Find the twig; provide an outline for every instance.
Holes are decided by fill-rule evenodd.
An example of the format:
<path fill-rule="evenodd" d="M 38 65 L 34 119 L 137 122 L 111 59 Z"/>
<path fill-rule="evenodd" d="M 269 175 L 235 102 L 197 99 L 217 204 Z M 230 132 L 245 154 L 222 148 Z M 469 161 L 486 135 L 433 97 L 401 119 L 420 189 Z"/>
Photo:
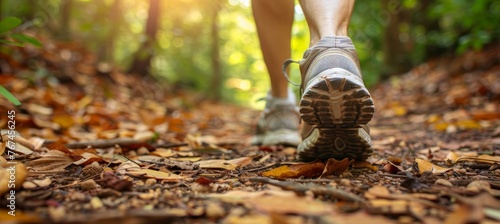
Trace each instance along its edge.
<path fill-rule="evenodd" d="M 324 187 L 299 184 L 293 182 L 281 181 L 271 179 L 262 177 L 252 177 L 248 179 L 254 182 L 258 182 L 272 185 L 277 186 L 285 190 L 295 191 L 294 192 L 300 195 L 305 195 L 306 191 L 311 191 L 315 195 L 323 195 L 331 197 L 337 199 L 346 201 L 355 202 L 366 204 L 366 202 L 363 198 L 339 189 L 328 187 Z"/>
<path fill-rule="evenodd" d="M 408 176 L 406 175 L 394 174 L 384 173 L 380 175 L 390 177 L 397 178 L 408 178 Z"/>
<path fill-rule="evenodd" d="M 297 182 L 301 183 L 308 182 L 319 183 L 326 182 L 330 182 L 337 181 L 335 180 L 337 179 L 327 179 L 324 178 L 320 179 L 287 179 L 287 181 L 293 182 Z M 337 180 L 338 181 L 338 178 Z"/>
<path fill-rule="evenodd" d="M 270 164 L 265 166 L 253 168 L 243 170 L 243 171 L 248 172 L 254 172 L 267 169 L 270 168 L 281 165 L 281 162 L 276 162 L 278 163 Z"/>
<path fill-rule="evenodd" d="M 155 148 L 172 148 L 177 147 L 188 146 L 188 144 L 186 143 L 164 143 L 166 144 L 162 144 L 154 145 Z"/>
<path fill-rule="evenodd" d="M 99 140 L 87 142 L 82 142 L 70 143 L 66 144 L 66 147 L 70 149 L 84 149 L 89 147 L 98 148 L 107 148 L 117 146 L 115 145 L 122 146 L 126 146 L 145 143 L 144 141 L 132 139 L 110 139 L 108 140 Z"/>

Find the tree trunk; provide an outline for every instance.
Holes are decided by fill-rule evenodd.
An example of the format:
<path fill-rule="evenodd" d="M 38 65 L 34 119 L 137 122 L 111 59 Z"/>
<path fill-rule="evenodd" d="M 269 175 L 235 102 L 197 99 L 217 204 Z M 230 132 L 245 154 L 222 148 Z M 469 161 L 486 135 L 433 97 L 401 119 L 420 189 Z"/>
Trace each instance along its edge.
<path fill-rule="evenodd" d="M 390 19 L 384 31 L 384 34 L 382 42 L 384 55 L 384 64 L 385 69 L 382 75 L 385 78 L 389 76 L 402 73 L 408 70 L 411 66 L 411 62 L 409 56 L 411 41 L 410 32 L 406 34 L 400 32 L 400 26 L 405 23 L 410 24 L 410 19 L 407 11 L 403 9 L 401 4 L 397 5 L 388 5 L 394 3 L 390 0 L 382 0 L 382 7 L 385 9 L 393 8 L 388 11 L 392 11 Z M 404 42 L 400 39 L 407 38 Z"/>
<path fill-rule="evenodd" d="M 222 6 L 220 1 L 216 1 L 216 3 L 212 6 L 213 8 L 211 20 L 211 29 L 210 33 L 211 39 L 211 56 L 212 74 L 212 78 L 209 91 L 212 99 L 217 100 L 221 100 L 223 78 L 221 61 L 220 60 L 220 48 L 219 41 L 220 39 L 219 34 L 218 19 L 220 10 Z"/>
<path fill-rule="evenodd" d="M 156 41 L 156 34 L 159 28 L 159 18 L 160 0 L 150 0 L 148 15 L 145 32 L 146 40 L 142 45 L 136 52 L 131 66 L 128 73 L 131 73 L 143 76 L 149 74 L 151 60 L 154 53 L 154 44 Z"/>
<path fill-rule="evenodd" d="M 119 30 L 119 28 L 122 23 L 122 15 L 121 0 L 115 0 L 112 4 L 109 9 L 109 22 L 108 26 L 111 27 L 107 36 L 105 40 L 103 41 L 99 51 L 98 52 L 98 62 L 113 62 L 114 60 L 113 56 L 115 40 Z"/>
<path fill-rule="evenodd" d="M 61 2 L 60 11 L 61 16 L 60 19 L 60 29 L 59 38 L 62 40 L 66 41 L 70 40 L 71 37 L 69 23 L 71 14 L 71 10 L 73 2 L 73 0 L 64 0 Z"/>

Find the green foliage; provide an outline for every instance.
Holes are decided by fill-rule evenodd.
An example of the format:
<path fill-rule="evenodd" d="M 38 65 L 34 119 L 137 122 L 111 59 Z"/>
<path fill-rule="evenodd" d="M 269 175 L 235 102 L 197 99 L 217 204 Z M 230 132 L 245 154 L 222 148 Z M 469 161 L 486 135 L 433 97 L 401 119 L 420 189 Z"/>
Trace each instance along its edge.
<path fill-rule="evenodd" d="M 462 53 L 469 49 L 479 50 L 485 45 L 500 37 L 500 17 L 497 12 L 500 12 L 500 2 L 495 0 L 477 0 L 473 1 L 465 0 L 437 0 L 429 10 L 428 14 L 430 19 L 437 21 L 439 25 L 439 29 L 435 30 L 430 30 L 429 35 L 429 45 L 435 45 L 444 48 L 455 48 L 457 53 Z"/>
<path fill-rule="evenodd" d="M 2 86 L 0 84 L 0 94 L 7 98 L 7 99 L 15 105 L 17 106 L 21 105 L 21 102 L 13 95 L 6 89 Z"/>
<path fill-rule="evenodd" d="M 161 1 L 160 17 L 160 31 L 156 38 L 156 44 L 150 49 L 142 49 L 144 53 L 154 52 L 152 71 L 150 72 L 167 80 L 169 85 L 181 88 L 190 88 L 208 93 L 212 92 L 211 81 L 214 77 L 212 65 L 212 57 L 211 16 L 214 12 L 214 5 L 221 4 L 216 26 L 220 32 L 218 42 L 223 86 L 222 93 L 225 100 L 249 103 L 251 107 L 258 105 L 256 100 L 266 95 L 270 85 L 265 65 L 263 61 L 253 19 L 249 0 L 177 0 L 175 1 Z M 480 49 L 490 43 L 497 41 L 500 36 L 500 0 L 421 0 L 384 0 L 382 1 L 357 1 L 351 19 L 349 35 L 354 41 L 358 54 L 365 83 L 369 86 L 376 84 L 384 70 L 399 63 L 387 64 L 387 48 L 393 43 L 387 43 L 385 37 L 391 21 L 399 21 L 391 32 L 397 32 L 404 48 L 403 60 L 410 66 L 419 64 L 431 57 L 452 53 L 459 54 L 469 49 Z M 145 40 L 144 26 L 148 16 L 148 0 L 73 0 L 69 23 L 74 41 L 81 41 L 99 55 L 106 49 L 112 50 L 112 60 L 122 68 L 126 68 L 137 50 Z M 68 1 L 54 0 L 3 0 L 0 9 L 3 16 L 16 16 L 24 20 L 30 20 L 42 32 L 56 36 L 61 25 L 61 4 Z M 303 14 L 297 5 L 292 40 L 292 59 L 300 59 L 309 44 L 308 28 Z M 20 20 L 10 19 L 9 25 L 0 25 L 0 31 L 7 30 L 0 41 L 9 41 L 13 44 L 26 43 L 37 44 L 32 40 L 11 30 L 20 25 Z M 300 82 L 299 67 L 291 66 L 289 71 L 293 82 Z M 116 18 L 112 17 L 114 1 L 120 1 L 121 9 Z M 107 48 L 111 37 L 113 47 Z"/>
<path fill-rule="evenodd" d="M 22 21 L 21 19 L 14 17 L 7 17 L 4 19 L 0 20 L 0 43 L 18 46 L 24 46 L 27 42 L 27 44 L 31 44 L 39 47 L 43 45 L 37 40 L 37 39 L 27 35 L 20 33 L 15 32 L 15 28 L 19 27 L 21 25 Z M 13 41 L 9 39 L 13 39 L 15 41 Z"/>
<path fill-rule="evenodd" d="M 18 18 L 14 17 L 6 17 L 0 21 L 0 43 L 10 45 L 19 46 L 23 46 L 27 43 L 36 46 L 40 47 L 41 43 L 37 39 L 24 34 L 14 32 L 14 30 L 22 24 L 22 20 Z M 16 106 L 21 105 L 21 102 L 13 95 L 6 89 L 0 85 L 0 94 L 7 98 L 11 102 Z"/>

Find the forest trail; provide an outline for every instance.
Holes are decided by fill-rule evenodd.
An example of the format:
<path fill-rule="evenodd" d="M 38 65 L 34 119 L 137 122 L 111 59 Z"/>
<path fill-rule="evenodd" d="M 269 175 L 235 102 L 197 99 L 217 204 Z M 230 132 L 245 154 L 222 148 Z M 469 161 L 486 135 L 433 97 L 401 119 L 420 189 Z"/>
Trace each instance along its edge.
<path fill-rule="evenodd" d="M 376 105 L 376 116 L 370 124 L 374 153 L 366 162 L 328 160 L 324 162 L 301 163 L 295 162 L 295 149 L 288 147 L 259 147 L 248 144 L 260 111 L 205 100 L 199 95 L 162 87 L 151 79 L 142 79 L 112 70 L 105 74 L 95 70 L 94 56 L 74 44 L 48 44 L 51 49 L 23 48 L 17 58 L 5 58 L 8 73 L 0 75 L 0 84 L 10 90 L 23 104 L 17 108 L 4 98 L 0 98 L 0 125 L 2 132 L 1 162 L 5 168 L 12 166 L 7 162 L 16 162 L 15 193 L 5 187 L 10 177 L 7 169 L 0 169 L 0 193 L 15 200 L 1 200 L 0 220 L 8 220 L 14 223 L 77 222 L 143 223 L 153 221 L 180 223 L 364 223 L 463 223 L 499 223 L 500 216 L 500 46 L 491 46 L 480 52 L 468 52 L 460 56 L 432 60 L 377 86 L 371 90 Z M 18 136 L 13 139 L 15 150 L 10 150 L 8 129 L 17 130 Z M 14 111 L 15 116 L 9 116 L 9 111 Z M 11 215 L 14 202 L 15 216 Z"/>

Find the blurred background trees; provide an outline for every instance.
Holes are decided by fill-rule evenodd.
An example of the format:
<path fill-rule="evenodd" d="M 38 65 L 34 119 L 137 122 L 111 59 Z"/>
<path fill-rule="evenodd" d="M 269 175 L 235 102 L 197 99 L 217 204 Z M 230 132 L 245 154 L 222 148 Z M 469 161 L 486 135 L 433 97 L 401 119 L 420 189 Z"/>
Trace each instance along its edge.
<path fill-rule="evenodd" d="M 249 0 L 0 0 L 0 18 L 14 16 L 24 20 L 22 28 L 43 36 L 62 41 L 80 42 L 95 53 L 98 62 L 96 66 L 97 70 L 106 70 L 112 64 L 125 71 L 143 76 L 150 75 L 166 80 L 168 85 L 174 88 L 188 88 L 207 93 L 211 98 L 229 100 L 254 105 L 256 99 L 265 95 L 269 85 L 255 30 Z M 350 32 L 358 51 L 365 80 L 368 85 L 374 85 L 381 79 L 400 74 L 430 58 L 450 54 L 460 54 L 470 49 L 478 50 L 498 40 L 500 35 L 500 1 L 492 0 L 381 0 L 377 1 L 357 1 L 351 21 Z M 292 45 L 294 59 L 300 59 L 308 43 L 307 27 L 303 15 L 297 3 Z M 292 68 L 293 79 L 299 82 L 298 68 Z"/>

